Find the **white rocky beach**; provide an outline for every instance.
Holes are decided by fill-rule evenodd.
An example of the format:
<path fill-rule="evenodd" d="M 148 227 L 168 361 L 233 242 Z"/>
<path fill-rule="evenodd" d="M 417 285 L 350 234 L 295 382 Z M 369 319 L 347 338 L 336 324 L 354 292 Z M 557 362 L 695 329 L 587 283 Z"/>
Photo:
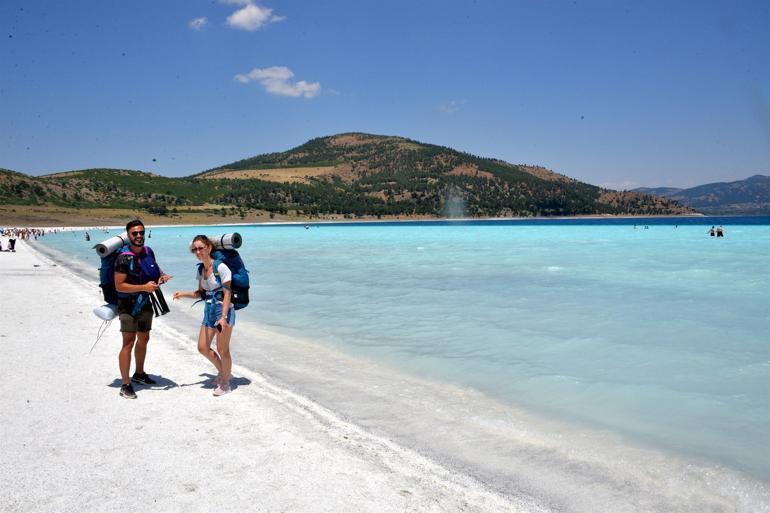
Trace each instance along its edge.
<path fill-rule="evenodd" d="M 2 439 L 0 512 L 156 511 L 161 512 L 245 511 L 382 512 L 427 511 L 539 511 L 533 503 L 524 509 L 469 478 L 450 471 L 414 453 L 335 417 L 330 411 L 243 368 L 235 367 L 236 392 L 220 398 L 211 396 L 209 368 L 189 341 L 156 322 L 148 352 L 147 369 L 160 382 L 154 387 L 137 387 L 138 400 L 120 398 L 117 356 L 121 336 L 114 323 L 89 355 L 100 322 L 91 312 L 97 296 L 87 282 L 32 250 L 26 243 L 18 243 L 16 253 L 2 253 L 0 263 L 7 325 L 1 332 L 6 378 L 0 384 L 0 435 Z"/>
<path fill-rule="evenodd" d="M 188 302 L 173 302 L 171 314 L 154 321 L 145 370 L 159 382 L 151 387 L 136 385 L 138 400 L 121 399 L 117 358 L 121 337 L 115 321 L 94 347 L 101 323 L 91 310 L 103 302 L 91 264 L 41 245 L 19 241 L 16 252 L 0 253 L 7 327 L 0 331 L 8 377 L 0 385 L 1 477 L 6 485 L 0 497 L 0 512 L 136 511 L 149 509 L 161 512 L 254 511 L 319 512 L 505 512 L 751 512 L 770 511 L 766 484 L 725 468 L 636 444 L 609 431 L 545 419 L 490 398 L 479 391 L 398 372 L 391 367 L 309 340 L 276 332 L 243 316 L 237 327 L 234 349 L 234 391 L 222 397 L 213 397 L 212 367 L 195 349 L 198 315 Z M 173 286 L 186 287 L 184 272 Z"/>

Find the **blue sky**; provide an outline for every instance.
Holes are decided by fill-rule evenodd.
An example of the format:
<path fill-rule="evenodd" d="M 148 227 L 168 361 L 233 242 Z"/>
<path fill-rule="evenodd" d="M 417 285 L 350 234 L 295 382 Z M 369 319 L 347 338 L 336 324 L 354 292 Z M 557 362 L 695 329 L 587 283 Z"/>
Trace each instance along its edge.
<path fill-rule="evenodd" d="M 165 0 L 36 2 L 5 0 L 0 5 L 0 166 L 35 175 L 71 169 L 109 167 L 145 170 L 168 176 L 184 176 L 253 155 L 289 149 L 315 137 L 353 131 L 402 136 L 511 162 L 541 165 L 586 182 L 617 188 L 644 186 L 688 186 L 770 173 L 770 2 L 585 1 L 413 1 Z"/>

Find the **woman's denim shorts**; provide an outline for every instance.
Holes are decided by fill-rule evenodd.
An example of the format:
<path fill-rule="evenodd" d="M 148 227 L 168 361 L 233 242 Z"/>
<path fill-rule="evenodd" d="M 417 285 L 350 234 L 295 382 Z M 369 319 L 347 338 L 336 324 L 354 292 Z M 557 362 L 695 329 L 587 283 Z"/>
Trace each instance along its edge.
<path fill-rule="evenodd" d="M 202 323 L 202 325 L 211 328 L 215 328 L 215 324 L 219 321 L 222 316 L 223 302 L 215 299 L 206 299 L 204 305 L 204 313 Z M 231 303 L 227 317 L 227 321 L 230 326 L 234 326 L 236 317 L 234 307 Z"/>

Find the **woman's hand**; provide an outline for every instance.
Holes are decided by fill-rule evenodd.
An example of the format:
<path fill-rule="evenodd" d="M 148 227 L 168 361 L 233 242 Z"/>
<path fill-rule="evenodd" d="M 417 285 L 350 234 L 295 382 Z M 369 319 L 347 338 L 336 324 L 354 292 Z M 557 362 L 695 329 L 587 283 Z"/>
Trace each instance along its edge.
<path fill-rule="evenodd" d="M 194 299 L 203 298 L 203 294 L 199 291 L 175 291 L 173 295 L 174 300 L 182 298 L 190 298 Z"/>
<path fill-rule="evenodd" d="M 223 329 L 229 327 L 226 317 L 221 317 L 219 321 L 216 324 L 220 325 Z"/>

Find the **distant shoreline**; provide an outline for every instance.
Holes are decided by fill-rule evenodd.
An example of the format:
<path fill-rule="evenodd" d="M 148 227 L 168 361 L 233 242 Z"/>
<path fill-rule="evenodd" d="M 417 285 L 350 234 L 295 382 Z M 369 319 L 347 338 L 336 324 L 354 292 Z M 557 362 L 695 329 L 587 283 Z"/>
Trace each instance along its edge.
<path fill-rule="evenodd" d="M 372 223 L 397 222 L 456 222 L 479 221 L 517 221 L 583 219 L 684 219 L 718 217 L 744 217 L 735 215 L 729 216 L 710 216 L 702 214 L 652 215 L 647 216 L 598 214 L 571 216 L 517 217 L 475 217 L 451 218 L 428 216 L 372 216 L 353 218 L 346 218 L 342 215 L 331 215 L 319 217 L 296 216 L 275 214 L 271 218 L 269 212 L 263 211 L 250 212 L 243 218 L 236 216 L 222 216 L 203 213 L 185 213 L 174 217 L 162 216 L 135 209 L 79 209 L 51 206 L 9 205 L 0 205 L 0 227 L 72 228 L 115 227 L 123 226 L 130 219 L 138 218 L 144 221 L 147 226 L 154 226 L 248 225 L 261 224 L 268 225 L 291 224 Z"/>
<path fill-rule="evenodd" d="M 716 216 L 700 215 L 690 216 L 577 216 L 502 218 L 461 218 L 417 219 L 356 219 L 334 220 L 280 221 L 243 222 L 163 223 L 153 224 L 143 217 L 139 217 L 148 228 L 203 227 L 245 227 L 262 226 L 267 227 L 290 226 L 305 226 L 309 228 L 322 226 L 385 225 L 413 224 L 428 225 L 469 225 L 520 224 L 524 225 L 553 224 L 583 226 L 591 225 L 648 227 L 653 226 L 691 226 L 730 225 L 733 219 L 743 220 L 737 224 L 759 225 L 770 224 L 770 216 L 744 216 L 732 215 Z M 98 237 L 98 232 L 104 230 L 124 230 L 124 224 L 77 225 L 71 224 L 54 226 L 46 225 L 14 225 L 18 227 L 46 230 L 75 231 L 91 231 L 96 233 L 91 235 Z M 0 228 L 14 228 L 13 224 L 0 219 Z M 756 219 L 760 222 L 745 221 Z"/>

